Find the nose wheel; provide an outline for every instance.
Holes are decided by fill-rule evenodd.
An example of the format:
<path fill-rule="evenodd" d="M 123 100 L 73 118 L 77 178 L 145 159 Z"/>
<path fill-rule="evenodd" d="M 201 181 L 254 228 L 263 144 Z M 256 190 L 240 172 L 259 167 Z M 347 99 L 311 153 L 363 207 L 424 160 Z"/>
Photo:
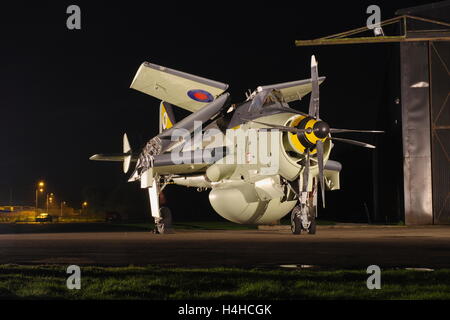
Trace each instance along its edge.
<path fill-rule="evenodd" d="M 316 232 L 316 206 L 310 206 L 306 205 L 298 205 L 292 210 L 291 217 L 291 229 L 292 233 L 297 235 L 302 233 L 315 234 Z"/>

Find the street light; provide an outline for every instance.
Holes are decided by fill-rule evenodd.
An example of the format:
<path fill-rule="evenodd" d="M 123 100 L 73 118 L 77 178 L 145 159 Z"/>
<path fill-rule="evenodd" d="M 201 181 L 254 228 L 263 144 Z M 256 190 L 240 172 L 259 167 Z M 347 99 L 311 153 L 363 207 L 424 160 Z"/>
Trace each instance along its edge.
<path fill-rule="evenodd" d="M 38 204 L 39 192 L 43 193 L 42 192 L 44 191 L 45 183 L 44 181 L 39 181 L 37 184 L 37 186 L 35 192 L 35 205 L 36 213 L 38 210 Z"/>
<path fill-rule="evenodd" d="M 86 209 L 88 206 L 88 202 L 84 201 L 82 204 L 82 211 L 85 211 L 86 213 Z"/>
<path fill-rule="evenodd" d="M 47 193 L 46 199 L 47 213 L 49 213 L 49 204 L 52 203 L 53 203 L 53 201 L 54 193 L 50 193 L 50 194 Z"/>
<path fill-rule="evenodd" d="M 63 213 L 63 206 L 67 205 L 66 204 L 66 202 L 65 201 L 61 201 L 60 206 L 60 217 L 62 217 Z"/>

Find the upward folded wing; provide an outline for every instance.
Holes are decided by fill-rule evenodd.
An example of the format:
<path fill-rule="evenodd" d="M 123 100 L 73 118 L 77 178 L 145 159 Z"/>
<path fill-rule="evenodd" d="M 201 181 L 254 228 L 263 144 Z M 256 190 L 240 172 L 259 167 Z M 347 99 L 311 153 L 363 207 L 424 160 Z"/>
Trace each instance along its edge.
<path fill-rule="evenodd" d="M 290 102 L 298 100 L 312 91 L 312 86 L 311 79 L 302 80 L 282 83 L 271 85 L 262 86 L 258 87 L 258 91 L 267 90 L 275 90 L 279 94 L 281 99 L 286 102 Z M 319 77 L 319 85 L 325 80 L 325 77 Z"/>
<path fill-rule="evenodd" d="M 182 72 L 157 65 L 145 62 L 140 67 L 137 72 L 130 87 L 137 90 L 182 108 L 192 112 L 194 112 L 211 102 L 228 88 L 227 84 L 222 83 Z"/>

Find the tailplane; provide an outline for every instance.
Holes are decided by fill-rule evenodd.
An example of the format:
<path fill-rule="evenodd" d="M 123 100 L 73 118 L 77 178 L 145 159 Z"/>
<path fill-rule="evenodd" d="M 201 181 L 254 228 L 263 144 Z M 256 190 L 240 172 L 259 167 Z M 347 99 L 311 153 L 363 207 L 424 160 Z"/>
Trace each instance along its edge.
<path fill-rule="evenodd" d="M 129 169 L 131 161 L 136 163 L 137 159 L 136 155 L 133 155 L 126 133 L 125 133 L 123 137 L 123 153 L 111 154 L 95 154 L 88 159 L 96 161 L 123 162 L 123 169 L 124 173 L 127 173 Z"/>

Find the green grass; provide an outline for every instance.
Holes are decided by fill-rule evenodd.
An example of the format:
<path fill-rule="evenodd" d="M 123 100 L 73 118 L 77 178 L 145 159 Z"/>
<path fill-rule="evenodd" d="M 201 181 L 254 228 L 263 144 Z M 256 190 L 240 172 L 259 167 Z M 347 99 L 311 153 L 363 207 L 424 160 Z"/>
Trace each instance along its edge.
<path fill-rule="evenodd" d="M 81 268 L 82 290 L 67 290 L 66 285 L 66 269 L 61 266 L 30 266 L 0 265 L 0 299 L 208 299 L 355 299 L 450 299 L 450 269 L 428 272 L 401 270 L 383 270 L 381 279 L 382 283 L 382 290 L 368 290 L 366 286 L 367 275 L 364 270 L 341 270 L 335 271 L 313 270 L 302 270 L 218 268 L 202 269 L 170 268 L 149 266 L 145 267 L 120 267 L 108 268 L 88 266 Z"/>

